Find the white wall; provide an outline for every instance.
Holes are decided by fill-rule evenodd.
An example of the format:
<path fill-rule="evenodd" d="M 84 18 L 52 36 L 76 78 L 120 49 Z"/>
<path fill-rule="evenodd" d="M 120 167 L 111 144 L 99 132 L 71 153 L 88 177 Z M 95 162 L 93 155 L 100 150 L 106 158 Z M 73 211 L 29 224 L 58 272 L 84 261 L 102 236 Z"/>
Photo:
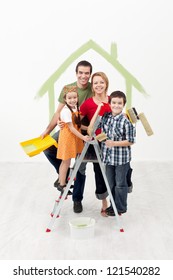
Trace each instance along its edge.
<path fill-rule="evenodd" d="M 137 124 L 137 142 L 133 148 L 133 160 L 173 160 L 173 150 L 171 145 L 173 141 L 173 136 L 171 120 L 173 95 L 172 90 L 173 56 L 173 31 L 172 0 L 166 0 L 120 0 L 90 0 L 86 1 L 78 0 L 7 0 L 0 3 L 0 32 L 1 36 L 0 55 L 1 102 L 0 111 L 0 124 L 1 134 L 0 161 L 46 161 L 43 154 L 31 158 L 27 157 L 21 148 L 19 142 L 39 136 L 48 124 L 48 97 L 46 96 L 38 100 L 33 99 L 41 86 L 66 59 L 70 55 L 91 38 L 109 53 L 112 41 L 116 43 L 118 48 L 118 60 L 126 69 L 138 79 L 150 96 L 146 98 L 134 93 L 133 106 L 137 108 L 139 112 L 145 113 L 154 131 L 154 135 L 150 137 L 147 136 L 141 124 Z M 92 63 L 95 71 L 102 70 L 110 77 L 110 92 L 120 87 L 124 90 L 124 81 L 115 83 L 111 66 L 100 57 L 92 52 L 88 52 L 72 64 L 59 80 L 56 86 L 56 99 L 64 83 L 75 81 L 75 66 L 78 61 L 84 58 Z"/>

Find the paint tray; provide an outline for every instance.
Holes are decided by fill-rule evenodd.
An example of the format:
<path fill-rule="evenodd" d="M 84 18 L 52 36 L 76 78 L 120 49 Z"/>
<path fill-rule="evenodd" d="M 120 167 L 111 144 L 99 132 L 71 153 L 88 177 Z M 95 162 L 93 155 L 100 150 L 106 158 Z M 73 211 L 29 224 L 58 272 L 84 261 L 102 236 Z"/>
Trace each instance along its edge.
<path fill-rule="evenodd" d="M 20 142 L 20 144 L 27 155 L 31 157 L 36 155 L 40 153 L 46 149 L 53 145 L 56 147 L 58 147 L 58 145 L 55 139 L 54 139 L 49 135 L 46 136 L 46 137 L 42 139 L 41 137 L 34 138 L 23 142 Z"/>

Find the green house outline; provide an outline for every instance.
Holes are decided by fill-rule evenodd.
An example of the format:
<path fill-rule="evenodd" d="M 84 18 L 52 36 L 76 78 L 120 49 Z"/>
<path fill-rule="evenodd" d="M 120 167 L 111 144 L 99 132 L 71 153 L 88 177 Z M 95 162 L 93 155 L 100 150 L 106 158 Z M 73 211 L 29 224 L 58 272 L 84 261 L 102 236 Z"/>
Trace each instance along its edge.
<path fill-rule="evenodd" d="M 138 80 L 123 67 L 119 62 L 117 58 L 117 45 L 114 43 L 111 44 L 111 47 L 110 54 L 107 52 L 92 40 L 90 40 L 84 44 L 69 56 L 61 65 L 47 80 L 41 87 L 38 92 L 35 98 L 39 98 L 43 97 L 48 91 L 49 105 L 49 119 L 51 119 L 55 111 L 55 94 L 54 85 L 55 83 L 71 64 L 82 55 L 86 52 L 91 49 L 98 53 L 100 55 L 109 63 L 123 76 L 125 80 L 127 100 L 126 108 L 131 108 L 132 98 L 132 87 L 136 88 L 139 92 L 145 96 L 147 96 L 148 95 L 143 87 Z"/>

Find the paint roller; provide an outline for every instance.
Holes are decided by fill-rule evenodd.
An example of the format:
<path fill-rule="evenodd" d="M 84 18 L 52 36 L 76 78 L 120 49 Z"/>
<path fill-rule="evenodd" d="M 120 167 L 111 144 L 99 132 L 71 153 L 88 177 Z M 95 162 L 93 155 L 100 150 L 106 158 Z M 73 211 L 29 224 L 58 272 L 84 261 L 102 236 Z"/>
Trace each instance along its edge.
<path fill-rule="evenodd" d="M 97 116 L 95 123 L 91 126 L 91 125 L 88 126 L 87 131 L 89 136 L 94 136 L 95 132 L 95 130 L 96 130 L 101 118 L 101 116 Z M 95 136 L 95 140 L 96 139 L 100 142 L 105 141 L 107 139 L 107 135 L 103 132 Z"/>
<path fill-rule="evenodd" d="M 148 136 L 149 136 L 153 135 L 153 131 L 144 113 L 140 113 L 138 114 L 135 108 L 129 108 L 131 109 L 127 109 L 127 114 L 129 118 L 132 123 L 137 123 L 138 120 L 140 120 Z"/>
<path fill-rule="evenodd" d="M 107 139 L 107 135 L 103 132 L 99 134 L 95 137 L 99 142 L 105 141 Z"/>

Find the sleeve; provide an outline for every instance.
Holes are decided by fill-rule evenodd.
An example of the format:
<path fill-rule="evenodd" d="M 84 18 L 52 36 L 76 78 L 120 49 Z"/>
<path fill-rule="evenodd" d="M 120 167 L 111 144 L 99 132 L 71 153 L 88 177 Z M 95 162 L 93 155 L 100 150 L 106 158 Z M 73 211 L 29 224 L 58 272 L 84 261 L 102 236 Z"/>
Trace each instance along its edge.
<path fill-rule="evenodd" d="M 61 120 L 65 122 L 66 123 L 71 123 L 72 121 L 72 114 L 70 110 L 66 107 L 65 107 L 61 110 L 60 114 Z"/>
<path fill-rule="evenodd" d="M 132 143 L 135 143 L 136 138 L 135 140 L 136 134 L 136 129 L 131 122 L 128 121 L 126 124 L 126 128 L 125 126 L 126 132 L 126 140 L 127 140 Z"/>
<path fill-rule="evenodd" d="M 100 116 L 100 114 L 97 118 L 97 129 L 99 129 L 103 130 L 103 125 L 105 121 L 105 120 L 104 116 Z"/>
<path fill-rule="evenodd" d="M 82 116 L 86 116 L 87 114 L 87 112 L 88 108 L 87 110 L 88 106 L 88 100 L 84 101 L 80 107 L 80 112 Z"/>

